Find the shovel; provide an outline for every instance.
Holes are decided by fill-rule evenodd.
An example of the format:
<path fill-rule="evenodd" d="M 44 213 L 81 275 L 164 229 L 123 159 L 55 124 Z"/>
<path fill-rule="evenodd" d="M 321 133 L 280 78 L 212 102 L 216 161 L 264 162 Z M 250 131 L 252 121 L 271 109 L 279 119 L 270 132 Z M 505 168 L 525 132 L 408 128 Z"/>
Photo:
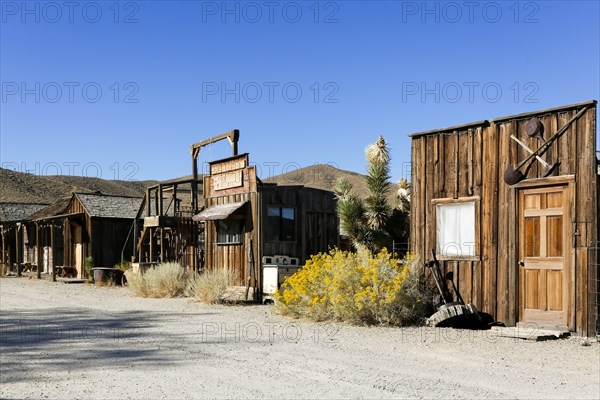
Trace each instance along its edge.
<path fill-rule="evenodd" d="M 531 166 L 531 163 L 526 169 L 524 174 L 518 170 L 535 157 L 542 155 L 546 152 L 553 143 L 556 140 L 568 129 L 571 124 L 587 111 L 588 107 L 584 107 L 572 118 L 558 131 L 546 141 L 536 150 L 534 151 L 517 165 L 516 168 L 511 165 L 508 166 L 504 173 L 504 181 L 509 185 L 513 185 L 523 180 L 526 176 Z"/>
<path fill-rule="evenodd" d="M 560 162 L 558 162 L 551 164 L 548 163 L 538 155 L 534 157 L 544 166 L 545 170 L 544 174 L 542 175 L 545 177 L 550 176 L 558 166 L 559 166 Z M 529 154 L 533 154 L 534 152 L 523 142 L 517 138 L 513 135 L 511 135 L 511 138 L 524 148 Z"/>

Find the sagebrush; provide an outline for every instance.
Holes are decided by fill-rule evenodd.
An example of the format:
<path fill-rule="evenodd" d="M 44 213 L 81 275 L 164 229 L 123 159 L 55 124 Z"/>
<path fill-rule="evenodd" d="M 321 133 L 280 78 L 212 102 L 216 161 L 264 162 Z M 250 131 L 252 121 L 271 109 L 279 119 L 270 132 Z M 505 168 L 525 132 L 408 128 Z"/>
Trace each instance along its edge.
<path fill-rule="evenodd" d="M 170 298 L 183 296 L 189 283 L 190 278 L 190 274 L 187 270 L 176 263 L 164 263 L 156 266 L 143 273 L 132 274 L 128 276 L 128 286 L 134 296 L 154 298 Z"/>
<path fill-rule="evenodd" d="M 198 301 L 209 304 L 213 304 L 222 302 L 227 292 L 227 288 L 233 283 L 233 275 L 228 270 L 218 269 L 216 270 L 210 270 L 205 272 L 191 280 L 187 291 L 187 295 L 194 298 Z"/>
<path fill-rule="evenodd" d="M 346 252 L 337 249 L 313 256 L 300 271 L 286 280 L 276 295 L 278 309 L 283 313 L 297 317 L 304 317 L 319 321 L 332 320 L 349 322 L 388 325 L 402 325 L 421 321 L 427 313 L 427 295 L 420 288 L 417 264 L 409 257 L 403 260 L 396 260 L 385 248 L 376 255 L 366 251 L 360 253 Z"/>

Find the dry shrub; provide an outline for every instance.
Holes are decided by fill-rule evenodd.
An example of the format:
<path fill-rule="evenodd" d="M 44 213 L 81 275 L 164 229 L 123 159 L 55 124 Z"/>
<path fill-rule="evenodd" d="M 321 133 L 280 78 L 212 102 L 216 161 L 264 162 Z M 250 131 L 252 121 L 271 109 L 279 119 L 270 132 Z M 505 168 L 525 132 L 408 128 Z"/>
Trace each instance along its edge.
<path fill-rule="evenodd" d="M 427 311 L 426 300 L 428 295 L 420 289 L 417 263 L 409 258 L 402 260 L 395 259 L 385 249 L 376 255 L 365 251 L 358 253 L 346 252 L 335 250 L 313 256 L 299 272 L 286 280 L 276 295 L 277 307 L 282 313 L 298 317 L 306 317 L 317 321 L 334 320 L 361 324 L 402 325 L 415 322 L 421 322 Z"/>
<path fill-rule="evenodd" d="M 188 289 L 188 296 L 195 298 L 198 301 L 203 303 L 212 304 L 223 302 L 228 287 L 233 283 L 233 275 L 228 270 L 218 269 L 216 270 L 210 270 L 205 272 L 191 280 Z"/>
<path fill-rule="evenodd" d="M 128 286 L 134 296 L 140 297 L 159 298 L 168 298 L 179 297 L 184 295 L 190 279 L 189 274 L 186 270 L 177 263 L 164 263 L 158 265 L 154 268 L 148 270 L 144 273 L 131 274 L 128 278 Z"/>
<path fill-rule="evenodd" d="M 9 269 L 9 268 L 8 264 L 2 263 L 0 263 L 0 277 L 3 276 L 4 276 L 8 273 Z"/>

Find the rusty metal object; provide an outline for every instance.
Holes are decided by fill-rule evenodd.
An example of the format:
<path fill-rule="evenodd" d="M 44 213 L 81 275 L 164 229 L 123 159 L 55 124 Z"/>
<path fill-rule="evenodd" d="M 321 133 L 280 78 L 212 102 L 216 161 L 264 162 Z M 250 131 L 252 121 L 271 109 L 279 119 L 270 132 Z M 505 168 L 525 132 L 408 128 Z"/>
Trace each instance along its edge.
<path fill-rule="evenodd" d="M 504 181 L 509 185 L 513 185 L 521 181 L 526 177 L 531 165 L 530 161 L 535 157 L 543 155 L 558 138 L 569 128 L 571 124 L 584 114 L 587 110 L 589 106 L 585 106 L 559 130 L 541 145 L 538 149 L 534 151 L 517 165 L 516 167 L 509 165 L 505 171 L 504 176 Z M 529 164 L 523 173 L 518 170 L 525 165 Z"/>
<path fill-rule="evenodd" d="M 463 299 L 457 289 L 451 276 L 443 277 L 440 267 L 439 262 L 436 257 L 435 251 L 432 248 L 432 260 L 426 263 L 426 267 L 430 268 L 440 295 L 441 306 L 438 307 L 438 311 L 428 318 L 427 322 L 430 326 L 443 327 L 480 327 L 482 323 L 481 317 L 474 304 L 465 304 Z M 446 284 L 448 280 L 452 283 L 452 287 L 456 300 L 455 302 L 453 296 Z"/>
<path fill-rule="evenodd" d="M 540 120 L 536 117 L 532 117 L 534 118 L 529 119 L 526 124 L 525 127 L 526 134 L 530 137 L 536 137 L 544 141 L 543 135 L 544 131 L 544 126 Z"/>

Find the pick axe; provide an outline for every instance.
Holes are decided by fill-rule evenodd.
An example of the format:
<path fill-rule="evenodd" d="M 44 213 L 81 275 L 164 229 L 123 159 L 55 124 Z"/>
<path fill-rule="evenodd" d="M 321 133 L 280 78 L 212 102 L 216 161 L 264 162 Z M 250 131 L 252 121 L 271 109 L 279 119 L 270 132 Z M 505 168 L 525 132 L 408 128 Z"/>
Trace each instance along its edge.
<path fill-rule="evenodd" d="M 519 163 L 516 167 L 509 165 L 504 173 L 504 181 L 509 185 L 513 185 L 523 180 L 526 176 L 531 164 L 527 166 L 524 174 L 518 170 L 521 168 L 535 157 L 543 155 L 550 147 L 569 127 L 576 120 L 587 111 L 588 107 L 585 106 L 559 130 L 553 135 L 536 150 Z"/>
<path fill-rule="evenodd" d="M 538 155 L 536 153 L 535 158 L 544 166 L 545 170 L 545 171 L 543 175 L 545 177 L 550 176 L 558 166 L 559 166 L 560 162 L 555 162 L 557 163 L 550 164 L 543 159 Z M 534 153 L 534 151 L 529 148 L 526 144 L 517 138 L 513 135 L 509 136 L 530 154 L 530 155 Z"/>

